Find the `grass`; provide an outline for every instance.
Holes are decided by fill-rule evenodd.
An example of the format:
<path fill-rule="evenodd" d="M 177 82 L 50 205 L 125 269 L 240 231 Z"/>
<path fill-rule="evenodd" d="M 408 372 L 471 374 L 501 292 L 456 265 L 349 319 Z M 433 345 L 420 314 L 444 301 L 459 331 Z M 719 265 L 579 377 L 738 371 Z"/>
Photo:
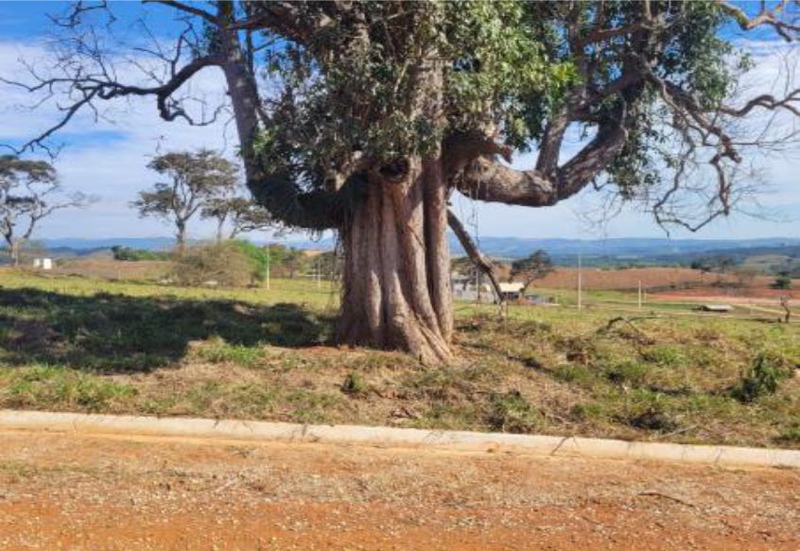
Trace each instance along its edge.
<path fill-rule="evenodd" d="M 68 277 L 41 277 L 2 271 L 0 283 L 0 407 L 9 408 L 262 419 L 310 423 L 343 423 L 447 429 L 596 436 L 632 439 L 788 447 L 800 447 L 800 326 L 739 319 L 672 315 L 668 309 L 643 315 L 631 323 L 608 324 L 620 312 L 598 304 L 581 312 L 570 308 L 510 307 L 508 320 L 498 320 L 493 307 L 458 304 L 456 312 L 458 359 L 451 365 L 428 369 L 403 354 L 330 346 L 337 298 L 333 292 L 306 281 L 274 280 L 270 289 L 193 289 Z"/>

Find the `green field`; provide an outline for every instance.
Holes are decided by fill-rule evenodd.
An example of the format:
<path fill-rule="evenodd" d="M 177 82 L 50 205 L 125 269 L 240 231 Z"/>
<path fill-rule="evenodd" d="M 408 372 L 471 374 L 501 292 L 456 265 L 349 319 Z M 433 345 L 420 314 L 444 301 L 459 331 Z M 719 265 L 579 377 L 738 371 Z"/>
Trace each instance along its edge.
<path fill-rule="evenodd" d="M 426 367 L 401 354 L 330 346 L 339 294 L 332 283 L 301 280 L 273 280 L 269 289 L 199 289 L 71 277 L 45 277 L 8 270 L 0 273 L 0 407 L 7 408 L 260 419 L 315 423 L 338 423 L 616 437 L 626 439 L 800 447 L 800 325 L 743 319 L 679 315 L 686 305 L 649 306 L 609 325 L 620 314 L 619 305 L 630 310 L 630 295 L 587 294 L 588 308 L 511 306 L 504 321 L 490 305 L 456 304 L 456 360 L 450 366 Z"/>

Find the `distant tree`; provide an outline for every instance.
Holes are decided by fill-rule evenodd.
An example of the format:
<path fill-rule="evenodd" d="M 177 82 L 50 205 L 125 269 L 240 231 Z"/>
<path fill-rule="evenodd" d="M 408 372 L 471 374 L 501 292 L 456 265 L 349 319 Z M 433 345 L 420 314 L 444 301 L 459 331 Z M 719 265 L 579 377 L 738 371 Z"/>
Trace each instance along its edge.
<path fill-rule="evenodd" d="M 130 204 L 138 210 L 141 217 L 153 216 L 174 224 L 178 255 L 184 254 L 187 226 L 190 219 L 208 204 L 211 199 L 224 195 L 224 191 L 235 188 L 237 170 L 235 164 L 208 150 L 200 150 L 196 152 L 171 152 L 157 157 L 148 164 L 148 168 L 169 179 L 167 182 L 158 182 L 150 189 L 139 192 L 139 198 Z"/>
<path fill-rule="evenodd" d="M 304 250 L 293 248 L 289 248 L 286 252 L 283 263 L 284 268 L 288 273 L 288 278 L 293 279 L 307 264 L 308 258 Z"/>
<path fill-rule="evenodd" d="M 144 249 L 136 249 L 119 245 L 111 246 L 111 250 L 114 260 L 125 261 L 167 260 L 169 260 L 171 255 L 167 252 L 156 251 L 152 251 Z"/>
<path fill-rule="evenodd" d="M 785 274 L 777 276 L 771 287 L 774 289 L 787 290 L 791 289 L 792 284 L 792 280 L 790 276 Z"/>
<path fill-rule="evenodd" d="M 542 250 L 538 250 L 526 258 L 512 262 L 511 273 L 512 280 L 516 279 L 523 283 L 523 294 L 532 282 L 545 276 L 554 270 L 552 261 L 547 253 Z"/>
<path fill-rule="evenodd" d="M 91 199 L 80 193 L 65 195 L 58 182 L 55 167 L 44 161 L 23 160 L 15 156 L 1 156 L 0 161 L 0 231 L 8 247 L 9 254 L 14 265 L 19 265 L 21 247 L 31 236 L 40 221 L 60 209 L 85 206 Z"/>
<path fill-rule="evenodd" d="M 727 256 L 723 256 L 714 258 L 717 269 L 721 274 L 725 274 L 729 272 L 733 267 L 737 265 L 737 261 L 735 258 Z"/>
<path fill-rule="evenodd" d="M 328 280 L 337 280 L 341 275 L 341 256 L 334 251 L 326 251 L 316 256 L 315 261 L 321 273 L 321 277 Z"/>
<path fill-rule="evenodd" d="M 754 282 L 757 276 L 762 274 L 762 272 L 758 267 L 750 265 L 743 265 L 735 268 L 733 272 L 737 279 L 738 284 L 741 286 L 749 286 Z"/>
<path fill-rule="evenodd" d="M 700 259 L 693 260 L 690 265 L 691 269 L 702 271 L 701 272 L 703 275 L 709 272 L 713 269 L 712 260 L 708 258 L 698 258 Z"/>
<path fill-rule="evenodd" d="M 784 311 L 784 323 L 789 323 L 791 319 L 792 312 L 790 306 L 790 297 L 786 295 L 779 297 L 781 307 Z"/>
<path fill-rule="evenodd" d="M 220 196 L 210 198 L 201 211 L 201 218 L 207 219 L 212 218 L 217 221 L 217 241 L 222 240 L 225 236 L 225 226 L 228 225 L 227 239 L 233 239 L 243 233 L 265 229 L 273 226 L 273 221 L 268 211 L 244 196 L 234 195 L 236 196 Z"/>
<path fill-rule="evenodd" d="M 468 279 L 464 280 L 463 288 L 466 289 L 469 280 L 474 280 L 476 276 L 476 272 L 478 269 L 475 264 L 469 256 L 455 257 L 451 261 L 451 272 Z"/>

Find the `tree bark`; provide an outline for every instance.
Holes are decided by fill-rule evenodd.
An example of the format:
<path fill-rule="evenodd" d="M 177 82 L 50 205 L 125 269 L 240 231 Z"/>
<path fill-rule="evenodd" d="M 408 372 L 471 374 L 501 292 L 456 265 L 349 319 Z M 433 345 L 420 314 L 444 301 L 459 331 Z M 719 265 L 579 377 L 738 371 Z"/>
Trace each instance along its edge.
<path fill-rule="evenodd" d="M 20 263 L 20 255 L 21 243 L 20 239 L 11 239 L 10 244 L 10 251 L 11 255 L 12 263 L 14 267 L 19 267 Z"/>
<path fill-rule="evenodd" d="M 411 158 L 405 176 L 400 180 L 375 176 L 368 187 L 365 198 L 357 205 L 341 230 L 345 255 L 343 300 L 338 337 L 342 343 L 407 351 L 425 363 L 442 363 L 452 358 L 450 346 L 453 328 L 449 267 L 449 253 L 445 234 L 447 226 L 446 184 L 440 159 Z"/>
<path fill-rule="evenodd" d="M 185 223 L 178 222 L 176 225 L 177 230 L 176 233 L 176 251 L 178 256 L 181 257 L 185 254 L 185 236 L 186 230 Z"/>

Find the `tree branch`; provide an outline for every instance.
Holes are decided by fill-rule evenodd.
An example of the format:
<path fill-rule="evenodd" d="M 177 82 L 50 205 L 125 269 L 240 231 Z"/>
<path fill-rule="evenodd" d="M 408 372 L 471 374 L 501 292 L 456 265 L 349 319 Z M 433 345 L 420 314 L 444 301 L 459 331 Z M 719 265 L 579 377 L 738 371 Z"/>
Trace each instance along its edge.
<path fill-rule="evenodd" d="M 475 161 L 454 179 L 455 188 L 474 199 L 490 202 L 501 202 L 507 204 L 534 207 L 551 206 L 576 194 L 588 185 L 607 168 L 608 163 L 617 155 L 625 143 L 627 132 L 620 121 L 604 124 L 593 140 L 582 149 L 578 154 L 560 168 L 556 168 L 553 175 L 549 176 L 537 170 L 520 171 L 500 164 L 484 157 Z M 626 119 L 621 108 L 619 121 Z"/>
<path fill-rule="evenodd" d="M 778 34 L 785 40 L 789 42 L 796 41 L 800 38 L 800 26 L 792 22 L 788 22 L 782 19 L 782 15 L 788 13 L 787 6 L 791 6 L 790 0 L 780 0 L 772 10 L 768 9 L 766 1 L 761 2 L 761 8 L 759 13 L 754 17 L 749 17 L 743 9 L 735 5 L 723 0 L 717 0 L 717 4 L 721 9 L 735 20 L 742 30 L 749 31 L 760 26 L 765 25 L 773 27 Z"/>
<path fill-rule="evenodd" d="M 469 234 L 455 214 L 450 210 L 448 210 L 448 224 L 455 234 L 474 266 L 487 276 L 491 284 L 498 304 L 502 305 L 504 301 L 502 293 L 493 268 L 491 260 L 481 253 Z"/>
<path fill-rule="evenodd" d="M 176 9 L 202 18 L 213 25 L 219 24 L 219 20 L 212 14 L 206 11 L 186 3 L 173 0 L 143 0 L 143 3 L 152 3 L 165 5 Z"/>

